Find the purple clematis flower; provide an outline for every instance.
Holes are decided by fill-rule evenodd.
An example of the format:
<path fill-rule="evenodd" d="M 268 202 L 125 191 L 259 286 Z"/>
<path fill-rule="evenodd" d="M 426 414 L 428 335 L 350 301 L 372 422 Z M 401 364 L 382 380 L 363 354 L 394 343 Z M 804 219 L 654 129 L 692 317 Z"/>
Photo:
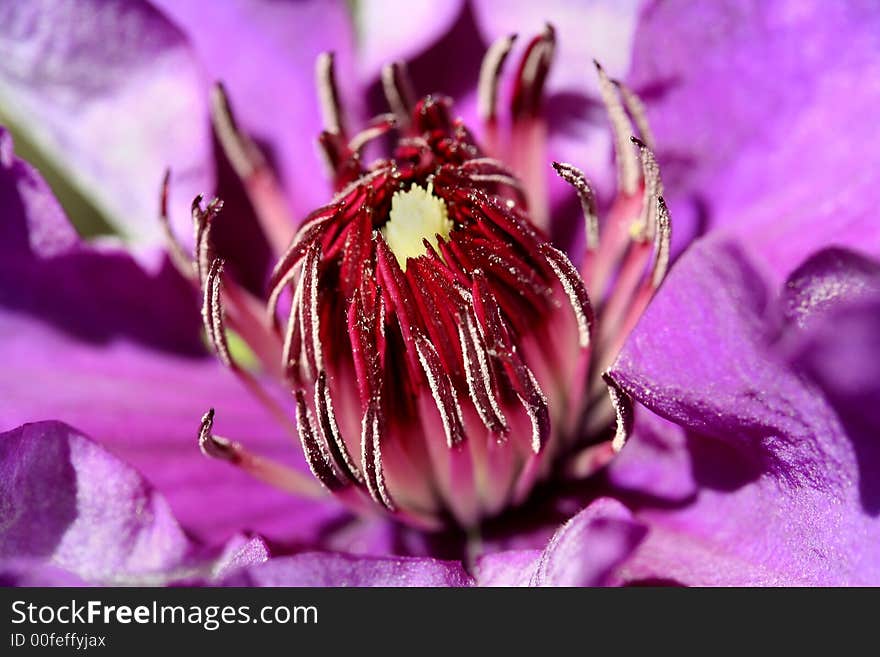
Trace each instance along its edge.
<path fill-rule="evenodd" d="M 8 584 L 204 583 L 234 585 L 342 585 L 873 584 L 880 583 L 878 461 L 880 236 L 874 216 L 880 135 L 869 120 L 877 100 L 880 13 L 869 4 L 777 3 L 770 7 L 725 3 L 696 8 L 688 3 L 513 3 L 502 13 L 491 3 L 358 3 L 353 23 L 343 3 L 241 1 L 218 7 L 197 3 L 9 3 L 0 19 L 0 112 L 63 185 L 64 205 L 97 213 L 121 238 L 80 239 L 38 172 L 14 154 L 10 134 L 0 131 L 0 330 L 4 367 L 0 377 L 0 578 Z M 225 202 L 193 203 L 195 241 L 186 239 L 189 200 L 214 186 Z M 312 159 L 317 136 L 332 182 L 319 184 Z M 668 257 L 702 234 L 667 275 Z M 152 218 L 161 187 L 164 222 Z M 319 100 L 310 99 L 316 60 Z M 208 358 L 199 328 L 220 359 Z M 588 77 L 591 56 L 606 65 Z"/>

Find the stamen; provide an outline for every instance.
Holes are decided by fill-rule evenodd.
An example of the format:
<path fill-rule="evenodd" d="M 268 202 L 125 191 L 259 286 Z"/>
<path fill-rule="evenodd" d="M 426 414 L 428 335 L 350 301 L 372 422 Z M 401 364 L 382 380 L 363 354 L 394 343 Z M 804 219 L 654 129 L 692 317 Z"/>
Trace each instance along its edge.
<path fill-rule="evenodd" d="M 298 386 L 301 381 L 299 366 L 302 347 L 302 334 L 300 330 L 299 314 L 297 311 L 300 307 L 302 302 L 303 284 L 304 279 L 300 276 L 295 290 L 282 345 L 282 366 L 286 374 L 292 378 L 291 383 Z"/>
<path fill-rule="evenodd" d="M 657 199 L 657 229 L 655 239 L 655 246 L 654 261 L 651 278 L 652 285 L 654 289 L 658 288 L 665 277 L 668 268 L 670 252 L 671 236 L 671 221 L 667 206 L 663 197 L 660 195 Z"/>
<path fill-rule="evenodd" d="M 586 248 L 591 251 L 597 249 L 599 241 L 598 215 L 594 193 L 583 171 L 568 163 L 553 162 L 552 166 L 560 177 L 575 189 L 581 203 L 585 224 Z"/>
<path fill-rule="evenodd" d="M 648 121 L 645 108 L 640 98 L 622 82 L 618 80 L 612 81 L 617 87 L 626 108 L 630 116 L 638 129 L 640 138 L 650 149 L 654 149 L 654 137 Z"/>
<path fill-rule="evenodd" d="M 161 183 L 160 202 L 160 223 L 165 239 L 167 252 L 172 263 L 185 279 L 192 279 L 196 276 L 195 263 L 183 245 L 174 234 L 170 222 L 168 212 L 168 198 L 171 169 L 166 169 Z"/>
<path fill-rule="evenodd" d="M 399 126 L 399 120 L 395 114 L 382 114 L 371 120 L 370 125 L 352 138 L 348 145 L 349 150 L 354 153 L 358 153 L 368 142 L 378 138 Z"/>
<path fill-rule="evenodd" d="M 630 252 L 623 266 L 612 296 L 603 312 L 602 321 L 601 350 L 604 357 L 599 369 L 603 369 L 611 364 L 648 304 L 665 276 L 668 267 L 671 235 L 671 222 L 667 207 L 661 196 L 655 199 L 658 207 L 657 214 L 658 218 L 652 250 L 653 254 L 653 263 L 650 274 L 636 290 L 636 286 L 643 273 L 648 255 L 645 243 L 632 243 Z"/>
<path fill-rule="evenodd" d="M 634 195 L 638 189 L 639 175 L 639 169 L 635 154 L 630 146 L 629 139 L 632 132 L 632 127 L 626 112 L 622 104 L 616 87 L 599 63 L 594 60 L 594 64 L 598 73 L 600 93 L 608 115 L 614 137 L 615 148 L 618 170 L 618 186 L 625 195 Z"/>
<path fill-rule="evenodd" d="M 524 364 L 520 363 L 519 366 L 527 376 L 520 379 L 521 384 L 527 382 L 524 393 L 517 396 L 526 411 L 532 425 L 532 433 L 531 446 L 534 453 L 539 455 L 550 434 L 550 423 L 548 402 L 533 372 Z"/>
<path fill-rule="evenodd" d="M 613 407 L 616 415 L 616 424 L 615 435 L 612 441 L 612 446 L 615 451 L 620 451 L 631 434 L 634 415 L 632 401 L 628 395 L 617 383 L 608 372 L 601 375 L 607 386 L 611 401 Z"/>
<path fill-rule="evenodd" d="M 507 373 L 517 397 L 524 408 L 530 420 L 532 427 L 531 447 L 535 454 L 540 453 L 550 436 L 550 423 L 548 402 L 533 373 L 520 359 L 504 325 L 500 309 L 483 274 L 479 274 L 473 277 L 474 308 L 479 320 L 479 328 L 486 343 L 488 352 Z"/>
<path fill-rule="evenodd" d="M 522 185 L 517 179 L 511 176 L 503 174 L 474 174 L 468 178 L 474 183 L 490 183 L 504 185 L 513 188 L 517 193 L 521 195 L 525 193 L 524 187 Z"/>
<path fill-rule="evenodd" d="M 378 399 L 374 398 L 369 404 L 362 420 L 362 438 L 361 442 L 362 460 L 368 491 L 373 499 L 389 511 L 395 511 L 395 506 L 387 489 L 381 455 L 380 433 L 379 429 L 380 415 Z"/>
<path fill-rule="evenodd" d="M 497 440 L 502 439 L 508 432 L 507 422 L 494 393 L 492 375 L 486 351 L 471 311 L 461 313 L 458 328 L 465 368 L 466 378 L 476 410 L 486 428 L 490 430 Z"/>
<path fill-rule="evenodd" d="M 364 483 L 363 478 L 356 464 L 349 453 L 346 443 L 342 437 L 337 423 L 330 391 L 328 386 L 326 373 L 322 371 L 319 375 L 315 385 L 315 405 L 320 426 L 334 462 L 338 468 L 352 481 L 356 483 Z"/>
<path fill-rule="evenodd" d="M 240 468 L 249 475 L 281 490 L 300 496 L 310 498 L 324 498 L 324 492 L 316 483 L 314 479 L 279 463 L 251 453 L 238 443 L 213 434 L 214 409 L 212 408 L 201 419 L 198 438 L 201 451 L 207 456 L 225 461 Z"/>
<path fill-rule="evenodd" d="M 305 457 L 311 471 L 318 480 L 331 491 L 339 491 L 348 485 L 336 472 L 331 462 L 329 453 L 325 445 L 318 439 L 314 430 L 310 411 L 306 404 L 303 390 L 296 390 L 295 395 L 296 405 L 297 427 Z"/>
<path fill-rule="evenodd" d="M 406 279 L 394 255 L 387 244 L 378 231 L 374 231 L 374 242 L 376 249 L 377 274 L 381 285 L 388 296 L 397 316 L 397 322 L 406 347 L 406 355 L 410 374 L 414 380 L 418 379 L 420 370 L 417 356 L 414 349 L 415 341 L 413 333 L 418 324 L 412 296 Z"/>
<path fill-rule="evenodd" d="M 478 110 L 480 118 L 488 123 L 494 123 L 497 119 L 498 92 L 501 74 L 505 62 L 517 37 L 515 33 L 496 40 L 487 51 L 482 61 L 478 86 Z"/>
<path fill-rule="evenodd" d="M 415 95 L 405 62 L 395 62 L 383 67 L 382 74 L 383 91 L 391 109 L 398 118 L 401 125 L 408 125 L 415 102 Z"/>
<path fill-rule="evenodd" d="M 304 364 L 306 368 L 305 375 L 307 379 L 314 379 L 322 368 L 320 365 L 323 360 L 320 336 L 320 316 L 318 308 L 318 266 L 320 262 L 321 254 L 320 242 L 316 241 L 308 251 L 303 267 L 302 286 L 302 298 L 299 309 L 305 357 Z"/>
<path fill-rule="evenodd" d="M 212 262 L 205 281 L 202 309 L 202 317 L 207 336 L 218 357 L 225 366 L 232 367 L 232 361 L 229 350 L 223 320 L 223 310 L 220 301 L 221 277 L 224 265 L 224 260 L 217 258 Z"/>
<path fill-rule="evenodd" d="M 204 284 L 202 311 L 203 323 L 208 340 L 221 362 L 229 367 L 246 388 L 256 397 L 279 422 L 282 427 L 289 428 L 290 424 L 288 415 L 275 398 L 271 396 L 248 370 L 242 368 L 233 360 L 228 344 L 225 323 L 225 314 L 222 302 L 222 277 L 224 261 L 218 258 L 213 260 Z"/>
<path fill-rule="evenodd" d="M 657 211 L 658 207 L 657 200 L 663 193 L 663 186 L 661 178 L 659 165 L 652 151 L 644 142 L 633 136 L 630 141 L 638 147 L 642 166 L 644 185 L 644 191 L 642 209 L 638 223 L 635 229 L 638 239 L 653 239 L 657 228 Z"/>
<path fill-rule="evenodd" d="M 541 250 L 563 288 L 568 297 L 577 322 L 580 348 L 589 347 L 594 319 L 594 313 L 582 281 L 576 269 L 565 254 L 546 242 Z"/>
<path fill-rule="evenodd" d="M 197 195 L 191 206 L 192 213 L 194 234 L 196 275 L 199 284 L 204 284 L 214 257 L 213 243 L 210 238 L 212 223 L 223 207 L 223 202 L 217 198 L 212 199 L 206 208 L 202 207 L 203 196 Z"/>
<path fill-rule="evenodd" d="M 330 133 L 345 137 L 346 132 L 345 120 L 337 84 L 335 70 L 335 52 L 324 52 L 319 55 L 316 61 L 316 84 L 321 113 L 324 127 Z"/>
<path fill-rule="evenodd" d="M 267 315 L 276 327 L 278 322 L 277 309 L 280 298 L 284 290 L 296 275 L 299 262 L 306 254 L 310 246 L 321 234 L 327 224 L 338 216 L 338 208 L 331 206 L 313 213 L 311 217 L 307 218 L 284 253 L 279 259 L 269 278 L 268 285 L 270 291 L 267 303 Z"/>
<path fill-rule="evenodd" d="M 423 371 L 426 377 L 442 422 L 447 440 L 447 445 L 451 448 L 463 442 L 465 437 L 461 412 L 453 386 L 448 376 L 443 370 L 439 356 L 431 343 L 422 334 L 416 334 L 415 339 L 416 347 Z"/>
<path fill-rule="evenodd" d="M 528 47 L 521 61 L 511 101 L 511 114 L 516 119 L 528 116 L 536 116 L 539 112 L 544 83 L 552 62 L 555 49 L 555 31 L 551 23 L 546 23 L 542 34 L 534 38 Z"/>
<path fill-rule="evenodd" d="M 217 82 L 212 90 L 211 99 L 212 121 L 222 148 L 244 186 L 249 199 L 254 208 L 259 223 L 276 255 L 284 252 L 284 248 L 293 234 L 293 222 L 288 213 L 287 201 L 273 170 L 254 142 L 238 128 L 225 90 L 222 83 Z"/>

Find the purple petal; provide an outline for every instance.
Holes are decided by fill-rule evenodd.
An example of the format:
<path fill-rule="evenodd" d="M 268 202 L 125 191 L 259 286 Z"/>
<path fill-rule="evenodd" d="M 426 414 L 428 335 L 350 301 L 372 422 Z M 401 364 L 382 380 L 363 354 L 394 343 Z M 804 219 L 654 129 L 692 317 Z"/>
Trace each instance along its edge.
<path fill-rule="evenodd" d="M 458 587 L 471 585 L 472 581 L 459 563 L 425 558 L 393 558 L 361 557 L 337 553 L 319 553 L 315 552 L 275 558 L 260 565 L 244 569 L 224 580 L 222 584 L 228 586 L 299 586 L 314 587 L 325 586 L 388 587 Z"/>
<path fill-rule="evenodd" d="M 0 586 L 7 587 L 84 587 L 88 584 L 77 576 L 68 571 L 40 560 L 30 559 L 0 559 Z"/>
<path fill-rule="evenodd" d="M 791 338 L 790 357 L 795 367 L 809 376 L 824 392 L 856 449 L 860 468 L 859 480 L 862 503 L 868 511 L 874 514 L 880 513 L 880 489 L 876 475 L 880 468 L 880 326 L 880 264 L 851 252 L 828 250 L 811 259 L 789 278 L 786 291 L 796 290 L 795 298 L 804 299 L 804 303 L 796 305 L 799 323 Z M 806 284 L 806 272 L 821 272 L 812 278 L 813 285 Z M 804 307 L 810 308 L 811 312 L 805 316 Z"/>
<path fill-rule="evenodd" d="M 199 322 L 193 293 L 176 273 L 166 267 L 158 276 L 144 271 L 125 253 L 109 249 L 93 249 L 78 243 L 42 179 L 28 165 L 13 157 L 7 133 L 0 132 L 0 331 L 0 430 L 47 418 L 63 420 L 89 433 L 134 465 L 167 495 L 173 509 L 189 530 L 215 543 L 246 528 L 295 541 L 311 541 L 321 523 L 339 510 L 335 504 L 316 505 L 269 488 L 228 465 L 208 460 L 198 450 L 196 439 L 199 418 L 211 406 L 218 408 L 218 429 L 256 450 L 303 467 L 300 449 L 214 358 L 207 358 L 198 338 Z"/>
<path fill-rule="evenodd" d="M 829 243 L 880 248 L 875 211 L 880 195 L 875 182 L 880 174 L 880 136 L 872 110 L 880 101 L 880 86 L 865 83 L 880 76 L 876 34 L 880 33 L 880 6 L 872 2 L 827 3 L 818 0 L 744 4 L 735 0 L 699 4 L 680 0 L 652 5 L 637 29 L 630 83 L 645 99 L 658 144 L 658 154 L 679 236 L 690 237 L 689 221 L 724 227 L 725 232 L 742 237 L 767 261 L 777 282 L 811 251 Z"/>
<path fill-rule="evenodd" d="M 704 242 L 692 248 L 677 264 L 612 368 L 612 375 L 640 404 L 687 429 L 691 466 L 699 490 L 695 502 L 671 509 L 645 507 L 636 515 L 652 527 L 647 539 L 621 573 L 624 579 L 666 579 L 695 584 L 864 584 L 880 582 L 880 559 L 875 548 L 880 540 L 880 523 L 860 492 L 861 437 L 849 434 L 827 399 L 777 355 L 778 313 L 764 282 L 740 251 L 731 246 Z"/>
<path fill-rule="evenodd" d="M 499 5 L 491 0 L 475 0 L 473 4 L 476 19 L 481 32 L 490 43 L 498 38 L 514 33 L 526 38 L 541 31 L 546 21 L 554 25 L 558 39 L 556 62 L 548 80 L 548 89 L 574 91 L 592 94 L 597 90 L 591 65 L 594 58 L 600 61 L 612 77 L 621 77 L 629 70 L 633 44 L 641 1 L 637 0 L 614 1 L 600 0 L 587 3 L 574 3 L 564 0 L 548 0 L 538 3 L 527 0 L 516 0 Z"/>
<path fill-rule="evenodd" d="M 486 555 L 479 560 L 475 568 L 477 583 L 484 586 L 597 586 L 607 584 L 615 569 L 629 557 L 645 536 L 646 530 L 622 504 L 609 498 L 600 498 L 559 528 L 542 552 L 535 550 L 514 550 Z"/>
<path fill-rule="evenodd" d="M 212 574 L 212 579 L 219 580 L 239 569 L 257 565 L 266 562 L 270 557 L 270 550 L 264 539 L 260 537 L 247 538 L 243 536 L 236 536 L 228 541 L 213 567 Z"/>
<path fill-rule="evenodd" d="M 250 450 L 303 469 L 300 449 L 219 363 L 209 359 L 189 359 L 144 349 L 120 340 L 107 345 L 91 345 L 31 319 L 2 312 L 0 316 L 0 357 L 5 361 L 0 377 L 0 426 L 5 427 L 46 417 L 57 418 L 81 427 L 138 469 L 165 494 L 181 522 L 202 539 L 215 544 L 244 529 L 258 531 L 280 540 L 312 542 L 323 523 L 340 515 L 340 507 L 332 500 L 321 504 L 278 491 L 225 463 L 209 460 L 200 453 L 196 440 L 199 418 L 210 406 L 218 408 L 218 431 L 244 443 Z"/>
<path fill-rule="evenodd" d="M 325 179 L 315 144 L 322 127 L 314 81 L 315 59 L 323 51 L 336 51 L 339 78 L 343 90 L 353 84 L 351 48 L 353 44 L 351 21 L 344 1 L 309 0 L 294 2 L 271 2 L 264 0 L 237 0 L 233 2 L 182 2 L 167 0 L 153 0 L 189 38 L 211 79 L 224 81 L 238 119 L 246 131 L 267 147 L 269 154 L 279 168 L 296 218 L 300 218 L 329 199 L 331 189 Z M 203 86 L 196 92 L 206 96 L 209 90 Z"/>
<path fill-rule="evenodd" d="M 5 116 L 61 174 L 71 185 L 88 198 L 121 234 L 140 244 L 158 243 L 162 236 L 156 217 L 158 209 L 157 195 L 164 169 L 170 165 L 177 174 L 171 202 L 175 217 L 186 218 L 192 196 L 212 187 L 211 146 L 205 98 L 201 92 L 202 81 L 195 60 L 182 34 L 146 2 L 123 0 L 83 2 L 19 1 L 4 3 L 0 13 L 0 91 Z"/>
<path fill-rule="evenodd" d="M 167 504 L 136 472 L 61 422 L 44 422 L 26 425 L 0 435 L 0 488 L 3 500 L 0 539 L 0 558 L 40 560 L 71 572 L 88 581 L 117 582 L 136 579 L 146 581 L 179 567 L 190 556 L 193 547 L 173 517 Z"/>
<path fill-rule="evenodd" d="M 526 587 L 530 585 L 538 562 L 542 555 L 541 550 L 508 550 L 483 555 L 477 562 L 474 569 L 475 578 L 478 585 L 485 587 Z"/>
<path fill-rule="evenodd" d="M 183 353 L 204 353 L 198 335 L 200 323 L 194 293 L 164 259 L 154 272 L 145 271 L 128 253 L 110 247 L 94 248 L 82 245 L 42 177 L 28 164 L 15 156 L 10 134 L 0 126 L 0 273 L 0 305 L 8 311 L 32 314 L 90 342 L 105 342 L 113 336 L 125 336 L 132 340 Z"/>
<path fill-rule="evenodd" d="M 784 317 L 801 330 L 808 328 L 811 322 L 817 320 L 826 320 L 826 314 L 843 304 L 857 303 L 880 293 L 880 264 L 858 253 L 839 248 L 827 248 L 813 255 L 788 276 L 783 292 L 781 303 Z"/>
<path fill-rule="evenodd" d="M 686 447 L 686 437 L 682 428 L 651 413 L 636 412 L 632 437 L 608 467 L 607 474 L 615 488 L 622 490 L 635 491 L 642 495 L 673 502 L 686 501 L 694 495 L 697 488 L 694 480 Z"/>
<path fill-rule="evenodd" d="M 412 59 L 441 38 L 458 18 L 464 4 L 463 0 L 451 0 L 439 3 L 428 0 L 414 0 L 403 3 L 392 0 L 374 0 L 358 4 L 355 10 L 355 18 L 360 38 L 358 46 L 358 68 L 363 80 L 377 79 L 383 66 L 394 61 Z"/>

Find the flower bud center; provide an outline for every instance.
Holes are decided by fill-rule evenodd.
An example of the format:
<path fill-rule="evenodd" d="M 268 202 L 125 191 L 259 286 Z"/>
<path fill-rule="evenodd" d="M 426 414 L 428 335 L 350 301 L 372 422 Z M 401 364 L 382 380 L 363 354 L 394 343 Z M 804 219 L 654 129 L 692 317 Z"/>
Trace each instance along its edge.
<path fill-rule="evenodd" d="M 433 183 L 428 183 L 427 189 L 415 184 L 408 190 L 395 192 L 392 198 L 391 208 L 388 222 L 381 229 L 382 234 L 400 266 L 405 271 L 408 258 L 413 258 L 423 255 L 426 251 L 424 240 L 428 241 L 435 249 L 438 245 L 438 238 L 447 239 L 453 227 L 453 222 L 449 219 L 445 202 L 433 194 Z"/>

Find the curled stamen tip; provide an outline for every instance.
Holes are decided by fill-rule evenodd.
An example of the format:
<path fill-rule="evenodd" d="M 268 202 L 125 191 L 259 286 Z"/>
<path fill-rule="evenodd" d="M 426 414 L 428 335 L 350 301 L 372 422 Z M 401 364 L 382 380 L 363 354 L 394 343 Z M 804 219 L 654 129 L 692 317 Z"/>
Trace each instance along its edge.
<path fill-rule="evenodd" d="M 631 135 L 630 138 L 631 142 L 637 146 L 641 149 L 646 148 L 648 148 L 646 144 L 640 139 L 633 135 Z"/>
<path fill-rule="evenodd" d="M 199 448 L 205 456 L 231 461 L 234 457 L 234 453 L 229 442 L 214 435 L 212 431 L 214 427 L 214 409 L 210 408 L 202 417 L 202 421 L 199 425 Z"/>
<path fill-rule="evenodd" d="M 213 435 L 213 423 L 215 411 L 212 407 L 202 417 L 199 430 L 199 447 L 203 454 L 212 458 L 216 458 L 228 461 L 234 461 L 237 456 L 231 442 Z"/>
<path fill-rule="evenodd" d="M 613 377 L 610 371 L 607 371 L 601 375 L 607 387 L 616 418 L 615 434 L 611 445 L 615 453 L 621 450 L 632 433 L 634 414 L 633 404 L 630 397 L 617 382 Z"/>
<path fill-rule="evenodd" d="M 592 61 L 594 65 L 598 72 L 604 72 L 604 70 L 602 66 L 597 59 L 593 58 Z"/>

